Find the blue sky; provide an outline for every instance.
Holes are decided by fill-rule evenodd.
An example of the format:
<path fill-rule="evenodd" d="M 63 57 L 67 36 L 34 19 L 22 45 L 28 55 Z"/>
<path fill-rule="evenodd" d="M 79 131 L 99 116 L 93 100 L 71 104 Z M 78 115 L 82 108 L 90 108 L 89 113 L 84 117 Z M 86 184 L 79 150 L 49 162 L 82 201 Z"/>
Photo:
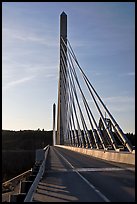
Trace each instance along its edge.
<path fill-rule="evenodd" d="M 98 93 L 124 132 L 135 132 L 135 3 L 124 2 L 122 3 L 101 2 L 97 3 L 91 2 L 28 2 L 22 3 L 4 2 L 2 5 L 2 128 L 14 130 L 27 129 L 39 129 L 52 130 L 52 109 L 53 103 L 57 103 L 58 76 L 59 74 L 59 32 L 60 14 L 65 11 L 68 18 L 68 38 L 80 64 Z"/>

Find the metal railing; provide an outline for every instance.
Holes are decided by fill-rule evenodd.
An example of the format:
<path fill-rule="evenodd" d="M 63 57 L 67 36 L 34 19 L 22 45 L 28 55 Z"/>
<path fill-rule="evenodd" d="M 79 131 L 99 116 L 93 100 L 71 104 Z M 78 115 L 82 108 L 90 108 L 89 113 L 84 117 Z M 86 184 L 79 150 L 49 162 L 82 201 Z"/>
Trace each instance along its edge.
<path fill-rule="evenodd" d="M 7 181 L 3 183 L 2 184 L 2 189 L 4 190 L 5 188 L 5 191 L 9 189 L 10 190 L 14 190 L 12 189 L 16 184 L 17 186 L 17 182 L 18 183 L 22 180 L 24 179 L 31 174 L 32 170 L 31 169 L 27 171 L 26 171 L 23 173 Z"/>
<path fill-rule="evenodd" d="M 48 145 L 43 149 L 45 152 L 45 156 L 43 161 L 41 165 L 38 173 L 28 192 L 24 200 L 24 202 L 32 202 L 34 192 L 35 192 L 39 182 L 43 175 L 45 170 L 45 166 L 48 153 L 49 147 L 49 145 Z"/>

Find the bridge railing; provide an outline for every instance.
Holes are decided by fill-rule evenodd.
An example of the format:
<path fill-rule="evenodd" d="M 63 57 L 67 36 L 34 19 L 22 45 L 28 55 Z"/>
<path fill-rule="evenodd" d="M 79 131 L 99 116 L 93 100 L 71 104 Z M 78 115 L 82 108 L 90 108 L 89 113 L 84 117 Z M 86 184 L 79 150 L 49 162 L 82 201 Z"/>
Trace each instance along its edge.
<path fill-rule="evenodd" d="M 32 202 L 33 197 L 33 193 L 35 192 L 39 182 L 43 175 L 45 170 L 46 161 L 48 153 L 49 147 L 49 145 L 48 145 L 43 149 L 45 152 L 45 156 L 43 161 L 39 169 L 39 171 L 36 177 L 29 190 L 24 200 L 24 202 Z"/>
<path fill-rule="evenodd" d="M 23 173 L 7 181 L 3 183 L 2 184 L 2 189 L 3 193 L 6 191 L 10 191 L 14 189 L 14 188 L 19 182 L 23 180 L 28 176 L 31 174 L 32 170 L 31 169 L 27 171 L 26 171 Z"/>

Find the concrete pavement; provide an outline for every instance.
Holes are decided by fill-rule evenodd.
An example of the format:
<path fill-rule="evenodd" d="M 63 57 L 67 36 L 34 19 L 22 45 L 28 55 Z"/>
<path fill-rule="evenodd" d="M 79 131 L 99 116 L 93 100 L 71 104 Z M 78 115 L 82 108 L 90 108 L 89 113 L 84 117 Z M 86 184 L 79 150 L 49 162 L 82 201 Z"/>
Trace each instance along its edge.
<path fill-rule="evenodd" d="M 135 167 L 132 165 L 123 164 L 119 164 L 112 162 L 108 162 L 75 152 L 57 147 L 50 147 L 49 153 L 46 165 L 46 170 L 42 180 L 41 180 L 35 193 L 33 199 L 34 202 L 135 202 Z"/>

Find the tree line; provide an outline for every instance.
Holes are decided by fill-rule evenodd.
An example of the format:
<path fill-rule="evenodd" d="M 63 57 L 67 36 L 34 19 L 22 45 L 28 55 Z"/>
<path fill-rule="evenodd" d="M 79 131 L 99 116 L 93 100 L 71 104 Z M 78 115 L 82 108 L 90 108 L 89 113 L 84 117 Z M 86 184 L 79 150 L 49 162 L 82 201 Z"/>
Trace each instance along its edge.
<path fill-rule="evenodd" d="M 52 131 L 46 131 L 38 129 L 39 130 L 24 130 L 16 131 L 6 130 L 2 130 L 2 182 L 4 182 L 28 170 L 32 168 L 35 162 L 35 154 L 36 149 L 40 149 L 43 148 L 48 145 L 52 145 Z"/>

